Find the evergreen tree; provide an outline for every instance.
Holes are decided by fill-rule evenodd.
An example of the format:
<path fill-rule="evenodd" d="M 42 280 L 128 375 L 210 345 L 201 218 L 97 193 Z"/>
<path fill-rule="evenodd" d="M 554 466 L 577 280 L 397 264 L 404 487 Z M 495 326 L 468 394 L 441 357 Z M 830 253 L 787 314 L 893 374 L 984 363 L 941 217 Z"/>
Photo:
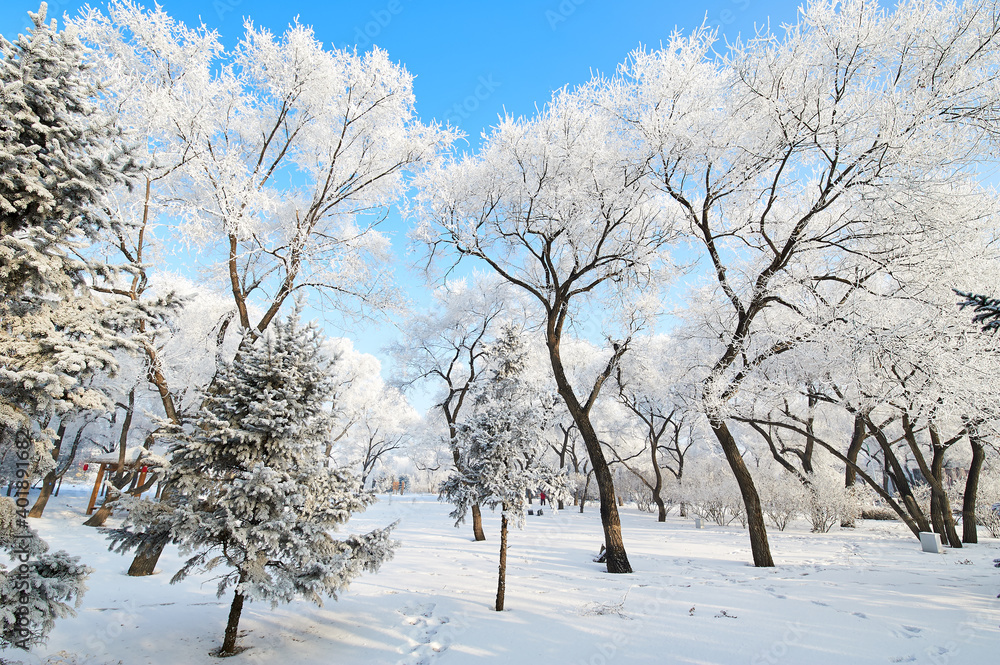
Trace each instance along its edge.
<path fill-rule="evenodd" d="M 94 102 L 98 93 L 85 63 L 85 49 L 74 35 L 45 22 L 46 6 L 43 2 L 37 14 L 30 14 L 34 27 L 12 43 L 0 36 L 0 483 L 15 482 L 16 501 L 0 497 L 0 549 L 9 553 L 14 563 L 9 569 L 0 563 L 0 647 L 16 646 L 25 649 L 44 640 L 55 619 L 73 612 L 67 603 L 80 598 L 89 569 L 64 552 L 47 553 L 47 546 L 27 524 L 28 490 L 33 480 L 53 467 L 51 431 L 46 424 L 71 409 L 94 410 L 108 407 L 106 397 L 90 387 L 90 377 L 116 369 L 112 350 L 132 343 L 117 334 L 129 312 L 96 299 L 84 283 L 85 276 L 107 272 L 101 263 L 84 258 L 85 248 L 109 228 L 98 204 L 108 186 L 124 180 L 132 168 L 127 153 L 118 147 L 115 119 L 99 115 Z"/>
<path fill-rule="evenodd" d="M 236 637 L 243 600 L 269 600 L 273 606 L 302 596 L 321 605 L 323 595 L 334 597 L 364 570 L 375 571 L 391 554 L 395 544 L 389 537 L 392 526 L 338 541 L 327 533 L 375 500 L 349 471 L 327 467 L 324 451 L 333 420 L 326 408 L 335 387 L 321 349 L 321 336 L 314 326 L 299 328 L 297 313 L 240 353 L 234 362 L 223 367 L 188 428 L 177 436 L 171 447 L 171 465 L 164 480 L 172 487 L 169 505 L 126 497 L 122 504 L 129 512 L 122 528 L 110 531 L 113 547 L 122 552 L 159 538 L 164 529 L 183 552 L 193 554 L 171 580 L 176 583 L 195 570 L 230 569 L 219 578 L 218 595 L 233 587 L 234 595 L 223 645 L 217 655 L 237 654 Z"/>
<path fill-rule="evenodd" d="M 981 295 L 954 290 L 957 295 L 965 299 L 958 304 L 960 308 L 972 307 L 974 312 L 973 323 L 981 324 L 984 332 L 994 332 L 1000 329 L 1000 299 L 990 297 L 985 295 Z"/>
<path fill-rule="evenodd" d="M 526 376 L 528 354 L 517 328 L 509 326 L 504 328 L 489 354 L 493 366 L 488 380 L 475 397 L 475 411 L 467 421 L 458 426 L 456 436 L 460 440 L 461 462 L 441 488 L 441 495 L 456 505 L 452 515 L 460 524 L 470 508 L 476 504 L 502 509 L 499 578 L 495 609 L 502 612 L 504 604 L 508 524 L 512 521 L 519 529 L 524 525 L 526 493 L 541 490 L 556 499 L 566 495 L 566 476 L 546 465 L 542 458 L 546 449 L 545 434 L 554 406 L 554 396 L 538 388 Z"/>

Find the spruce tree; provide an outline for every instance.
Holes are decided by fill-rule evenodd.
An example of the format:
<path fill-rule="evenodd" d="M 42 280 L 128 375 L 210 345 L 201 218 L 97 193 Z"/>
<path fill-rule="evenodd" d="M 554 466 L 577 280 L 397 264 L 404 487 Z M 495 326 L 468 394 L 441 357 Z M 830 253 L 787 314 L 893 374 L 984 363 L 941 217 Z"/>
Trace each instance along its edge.
<path fill-rule="evenodd" d="M 25 649 L 44 640 L 56 618 L 73 613 L 68 603 L 79 600 L 89 570 L 64 552 L 47 553 L 47 546 L 27 524 L 28 491 L 33 480 L 54 466 L 51 452 L 53 432 L 46 425 L 68 410 L 101 410 L 109 405 L 104 395 L 89 387 L 92 376 L 116 369 L 112 350 L 132 343 L 117 334 L 129 313 L 94 297 L 84 282 L 88 275 L 106 273 L 106 266 L 87 258 L 87 247 L 101 237 L 110 224 L 100 213 L 99 201 L 112 184 L 125 180 L 132 168 L 126 151 L 120 149 L 114 118 L 102 116 L 94 103 L 98 93 L 85 61 L 86 50 L 73 35 L 45 22 L 46 4 L 36 13 L 30 13 L 34 27 L 12 43 L 0 36 L 0 482 L 16 484 L 16 500 L 0 497 L 0 548 L 12 557 L 10 569 L 0 563 L 0 647 L 16 646 Z"/>
<path fill-rule="evenodd" d="M 953 291 L 958 295 L 965 299 L 958 303 L 960 308 L 973 307 L 973 323 L 981 324 L 983 332 L 995 332 L 1000 329 L 1000 299 L 991 297 L 986 295 L 963 292 L 958 290 Z"/>
<path fill-rule="evenodd" d="M 506 326 L 488 354 L 491 364 L 489 378 L 475 395 L 473 416 L 457 427 L 461 462 L 441 487 L 441 495 L 456 505 L 452 515 L 458 524 L 463 521 L 470 507 L 477 504 L 502 509 L 498 587 L 495 610 L 504 610 L 508 525 L 512 523 L 519 528 L 524 525 L 527 493 L 542 490 L 557 500 L 566 494 L 566 476 L 542 461 L 546 448 L 545 434 L 550 422 L 556 398 L 531 382 L 527 376 L 528 353 L 521 338 L 522 332 L 513 326 Z"/>
<path fill-rule="evenodd" d="M 227 656 L 241 651 L 235 643 L 244 600 L 269 600 L 273 606 L 301 596 L 321 605 L 323 596 L 336 597 L 361 571 L 374 571 L 392 554 L 391 527 L 339 540 L 328 534 L 375 500 L 348 470 L 328 467 L 324 450 L 332 429 L 332 414 L 326 409 L 334 390 L 328 361 L 323 358 L 320 333 L 311 325 L 300 329 L 296 313 L 285 321 L 278 321 L 271 332 L 245 348 L 232 363 L 224 366 L 204 398 L 199 412 L 170 447 L 171 465 L 164 480 L 171 486 L 171 500 L 166 504 L 125 497 L 122 506 L 129 511 L 122 528 L 109 531 L 113 548 L 124 552 L 168 532 L 170 540 L 191 556 L 171 580 L 176 583 L 195 570 L 229 569 L 219 576 L 218 595 L 232 589 L 234 594 L 223 644 L 216 655 Z"/>

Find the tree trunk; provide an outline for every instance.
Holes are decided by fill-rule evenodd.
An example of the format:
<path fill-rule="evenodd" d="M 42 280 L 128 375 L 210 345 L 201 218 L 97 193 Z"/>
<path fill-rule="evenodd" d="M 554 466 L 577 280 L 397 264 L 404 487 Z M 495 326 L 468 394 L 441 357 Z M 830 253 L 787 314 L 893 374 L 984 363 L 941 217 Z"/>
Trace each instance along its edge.
<path fill-rule="evenodd" d="M 598 487 L 600 499 L 600 510 L 607 555 L 607 572 L 612 573 L 633 573 L 623 542 L 619 514 L 615 501 L 616 497 L 612 474 L 602 449 L 600 441 L 591 421 L 589 411 L 596 399 L 604 382 L 612 372 L 619 349 L 595 383 L 585 404 L 581 404 L 567 377 L 560 355 L 560 343 L 563 323 L 568 303 L 564 302 L 550 312 L 547 323 L 546 341 L 557 389 L 576 425 L 587 450 Z"/>
<path fill-rule="evenodd" d="M 864 442 L 867 439 L 864 418 L 860 415 L 855 415 L 854 426 L 851 442 L 847 454 L 849 463 L 845 465 L 845 487 L 849 489 L 855 485 L 857 474 L 855 467 Z M 855 528 L 855 520 L 854 515 L 844 517 L 841 521 L 841 528 Z"/>
<path fill-rule="evenodd" d="M 506 560 L 507 558 L 507 543 L 508 525 L 505 513 L 501 517 L 501 526 L 500 553 L 498 583 L 498 587 L 495 608 L 496 611 L 504 611 L 505 589 Z"/>
<path fill-rule="evenodd" d="M 146 547 L 140 547 L 137 551 L 128 571 L 128 576 L 138 577 L 141 576 L 148 576 L 153 574 L 159 558 L 167 542 L 152 544 Z"/>
<path fill-rule="evenodd" d="M 58 478 L 55 470 L 47 472 L 42 484 L 40 493 L 27 517 L 38 518 L 42 517 L 45 508 L 49 499 L 52 494 Z"/>
<path fill-rule="evenodd" d="M 106 495 L 99 509 L 87 520 L 82 525 L 93 527 L 103 527 L 113 511 L 114 505 L 117 499 L 117 495 L 112 499 L 110 490 Z"/>
<path fill-rule="evenodd" d="M 53 445 L 52 456 L 57 465 L 53 470 L 47 473 L 43 481 L 40 493 L 27 516 L 33 518 L 41 518 L 44 510 L 56 484 L 58 477 L 58 462 L 67 426 L 65 420 L 61 420 L 57 432 L 56 438 Z"/>
<path fill-rule="evenodd" d="M 485 541 L 486 539 L 482 523 L 481 508 L 478 503 L 472 506 L 472 525 L 475 541 Z M 452 442 L 456 442 L 457 430 L 455 424 L 451 420 L 455 415 L 445 409 L 445 415 L 449 420 L 449 428 Z M 456 468 L 460 473 L 462 470 L 460 451 L 453 443 L 452 448 L 453 461 Z"/>
<path fill-rule="evenodd" d="M 661 496 L 661 492 L 663 487 L 663 475 L 658 463 L 657 454 L 658 439 L 652 435 L 650 443 L 650 455 L 655 481 L 651 489 L 653 499 L 658 509 L 657 522 L 665 522 L 667 513 L 665 505 Z"/>
<path fill-rule="evenodd" d="M 483 528 L 481 510 L 479 503 L 472 505 L 472 518 L 474 535 L 475 541 L 485 541 L 486 537 Z"/>
<path fill-rule="evenodd" d="M 243 594 L 237 590 L 234 595 L 230 610 L 222 648 L 216 654 L 221 657 L 232 656 L 239 652 L 236 648 L 236 642 L 238 634 L 238 627 L 243 606 L 244 598 Z"/>
<path fill-rule="evenodd" d="M 589 417 L 584 416 L 580 426 L 581 436 L 586 444 L 591 461 L 595 479 L 597 483 L 600 500 L 600 511 L 607 554 L 607 572 L 612 573 L 633 573 L 623 542 L 619 515 L 616 503 L 616 494 L 613 482 L 613 476 L 604 456 L 598 437 L 591 424 Z"/>
<path fill-rule="evenodd" d="M 969 468 L 963 501 L 962 515 L 963 525 L 963 542 L 971 544 L 978 543 L 976 512 L 976 502 L 978 490 L 979 479 L 985 456 L 984 446 L 979 434 L 970 426 L 968 436 L 972 451 L 972 458 Z"/>
<path fill-rule="evenodd" d="M 896 490 L 899 494 L 907 511 L 915 524 L 919 532 L 927 532 L 931 530 L 930 524 L 912 493 L 911 489 L 905 474 L 884 433 L 866 416 L 866 424 L 869 430 L 879 444 L 885 460 L 885 466 L 892 470 L 891 479 Z"/>
<path fill-rule="evenodd" d="M 859 414 L 855 415 L 854 426 L 851 442 L 848 450 L 847 457 L 850 463 L 846 465 L 845 472 L 845 487 L 853 487 L 856 481 L 857 472 L 855 466 L 865 440 L 867 439 L 864 417 Z"/>
<path fill-rule="evenodd" d="M 740 488 L 747 515 L 752 554 L 755 567 L 773 567 L 774 563 L 771 555 L 763 513 L 758 493 L 733 436 L 724 421 L 712 419 L 710 425 L 721 445 Z"/>
<path fill-rule="evenodd" d="M 170 540 L 170 530 L 164 529 L 152 534 L 149 540 L 137 549 L 132 563 L 127 574 L 134 577 L 148 576 L 153 574 L 159 558 L 166 546 Z M 161 503 L 169 500 L 170 489 L 167 487 L 162 490 Z"/>
<path fill-rule="evenodd" d="M 873 478 L 854 462 L 851 462 L 849 458 L 834 447 L 817 438 L 817 443 L 840 461 L 848 465 L 852 465 L 856 475 L 861 477 L 866 484 L 887 503 L 912 532 L 914 536 L 918 537 L 921 530 L 908 511 L 898 504 L 889 493 L 888 489 Z"/>
<path fill-rule="evenodd" d="M 939 533 L 947 537 L 951 548 L 962 548 L 962 541 L 958 536 L 950 501 L 944 486 L 944 473 L 943 469 L 944 457 L 947 446 L 942 445 L 937 429 L 932 422 L 928 428 L 932 443 L 932 462 L 931 466 L 932 502 L 935 497 L 942 529 Z"/>

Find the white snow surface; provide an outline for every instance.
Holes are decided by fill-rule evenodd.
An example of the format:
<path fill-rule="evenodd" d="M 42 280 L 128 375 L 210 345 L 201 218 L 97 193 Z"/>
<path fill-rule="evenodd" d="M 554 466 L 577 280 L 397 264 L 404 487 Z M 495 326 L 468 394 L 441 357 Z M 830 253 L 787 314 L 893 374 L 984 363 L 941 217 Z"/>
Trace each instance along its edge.
<path fill-rule="evenodd" d="M 981 543 L 941 554 L 926 554 L 900 523 L 861 521 L 858 528 L 813 535 L 803 521 L 769 534 L 776 568 L 752 568 L 747 534 L 739 526 L 694 528 L 693 520 L 670 515 L 666 524 L 627 506 L 621 509 L 624 539 L 635 574 L 614 576 L 592 561 L 603 539 L 596 504 L 528 517 L 524 530 L 510 531 L 505 612 L 493 612 L 497 581 L 499 513 L 483 515 L 489 541 L 474 543 L 468 523 L 456 529 L 448 515 L 450 507 L 429 495 L 387 496 L 347 524 L 349 532 L 360 533 L 401 520 L 394 534 L 403 544 L 379 573 L 362 575 L 341 598 L 320 608 L 302 600 L 272 609 L 267 603 L 248 603 L 242 612 L 240 645 L 249 648 L 226 663 L 448 665 L 471 663 L 565 664 L 660 663 L 696 664 L 995 663 L 1000 655 L 1000 573 L 991 562 L 1000 555 L 1000 540 L 981 537 Z M 130 579 L 125 573 L 132 559 L 109 552 L 101 532 L 81 525 L 89 488 L 65 486 L 34 525 L 54 550 L 62 547 L 96 569 L 76 618 L 59 620 L 46 646 L 29 653 L 14 650 L 0 654 L 9 663 L 61 665 L 174 665 L 219 664 L 208 652 L 221 644 L 231 596 L 217 598 L 211 575 L 194 576 L 172 586 L 168 580 L 182 565 L 174 546 L 164 551 L 156 576 Z"/>

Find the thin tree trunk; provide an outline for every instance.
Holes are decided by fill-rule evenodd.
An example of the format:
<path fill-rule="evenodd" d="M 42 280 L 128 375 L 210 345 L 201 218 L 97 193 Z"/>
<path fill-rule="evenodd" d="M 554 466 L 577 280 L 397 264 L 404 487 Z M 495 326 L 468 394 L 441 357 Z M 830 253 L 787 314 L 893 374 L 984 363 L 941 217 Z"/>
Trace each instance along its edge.
<path fill-rule="evenodd" d="M 930 524 L 912 493 L 911 489 L 905 474 L 884 433 L 865 415 L 867 427 L 879 444 L 882 450 L 886 465 L 892 471 L 891 478 L 896 490 L 902 499 L 903 503 L 919 532 L 927 532 L 931 530 Z"/>
<path fill-rule="evenodd" d="M 657 454 L 657 448 L 658 442 L 654 439 L 650 445 L 650 454 L 655 480 L 653 487 L 651 489 L 654 501 L 658 508 L 658 522 L 665 522 L 667 512 L 661 493 L 663 486 L 663 475 L 658 463 Z"/>
<path fill-rule="evenodd" d="M 861 415 L 855 415 L 853 432 L 851 442 L 847 454 L 848 463 L 845 466 L 845 486 L 848 490 L 855 485 L 857 476 L 856 468 L 857 460 L 866 439 L 866 430 L 864 419 Z M 851 528 L 855 527 L 855 521 L 854 514 L 841 519 L 841 528 Z"/>
<path fill-rule="evenodd" d="M 773 567 L 774 563 L 771 555 L 761 503 L 751 476 L 740 453 L 734 438 L 725 422 L 721 420 L 711 420 L 710 425 L 721 445 L 740 488 L 746 510 L 752 554 L 755 567 Z"/>
<path fill-rule="evenodd" d="M 932 422 L 928 428 L 932 443 L 932 459 L 931 472 L 933 477 L 931 481 L 932 485 L 932 498 L 936 496 L 942 531 L 940 533 L 947 537 L 951 548 L 962 548 L 962 542 L 958 535 L 949 498 L 944 487 L 944 473 L 943 469 L 944 457 L 947 446 L 942 445 L 939 434 L 935 426 Z"/>
<path fill-rule="evenodd" d="M 486 539 L 482 523 L 481 506 L 477 503 L 472 506 L 472 525 L 475 541 L 485 541 Z M 462 472 L 460 451 L 453 444 L 452 451 L 455 468 L 460 472 Z M 452 442 L 456 441 L 457 431 L 455 424 L 449 420 L 449 426 Z M 452 418 L 456 415 L 446 410 L 445 413 L 446 418 Z"/>
<path fill-rule="evenodd" d="M 975 428 L 970 426 L 968 436 L 972 451 L 972 458 L 969 468 L 963 501 L 962 517 L 963 523 L 963 542 L 971 544 L 978 543 L 976 512 L 976 504 L 980 474 L 985 458 L 984 446 L 979 434 L 976 432 Z"/>
<path fill-rule="evenodd" d="M 501 517 L 500 559 L 499 564 L 498 587 L 496 599 L 495 611 L 504 611 L 505 589 L 505 582 L 507 551 L 507 543 L 508 525 L 505 512 Z"/>
<path fill-rule="evenodd" d="M 859 414 L 855 415 L 854 426 L 851 442 L 847 453 L 847 457 L 850 463 L 846 465 L 845 476 L 845 487 L 853 487 L 856 481 L 857 473 L 855 467 L 857 463 L 857 459 L 862 449 L 864 442 L 867 438 L 864 417 Z"/>
<path fill-rule="evenodd" d="M 475 541 L 485 541 L 486 539 L 482 523 L 481 507 L 478 503 L 472 505 L 472 514 L 473 528 Z"/>
<path fill-rule="evenodd" d="M 658 494 L 654 494 L 654 501 L 657 503 L 658 513 L 657 522 L 665 522 L 666 518 L 667 512 L 665 505 L 662 499 Z"/>
<path fill-rule="evenodd" d="M 119 490 L 123 489 L 131 477 L 127 475 L 125 466 L 127 449 L 127 443 L 134 412 L 135 394 L 136 389 L 133 385 L 128 394 L 128 403 L 125 407 L 125 415 L 119 435 L 119 458 L 118 467 L 114 476 L 113 486 Z M 112 512 L 117 497 L 111 498 L 110 492 L 105 495 L 105 499 L 99 510 L 83 524 L 87 526 L 102 527 Z"/>
<path fill-rule="evenodd" d="M 238 651 L 236 648 L 236 642 L 238 634 L 238 628 L 244 601 L 244 595 L 237 590 L 234 595 L 230 610 L 222 648 L 217 654 L 222 657 L 235 655 Z"/>
<path fill-rule="evenodd" d="M 591 479 L 591 474 L 588 472 L 583 490 L 579 494 L 579 512 L 582 514 L 584 511 L 585 502 Z"/>
<path fill-rule="evenodd" d="M 912 532 L 914 536 L 919 538 L 920 529 L 908 511 L 898 504 L 891 496 L 888 489 L 879 483 L 854 462 L 834 447 L 818 438 L 817 443 L 838 459 L 848 465 L 853 465 L 854 472 L 863 479 L 893 510 Z M 883 470 L 884 480 L 889 476 Z"/>

